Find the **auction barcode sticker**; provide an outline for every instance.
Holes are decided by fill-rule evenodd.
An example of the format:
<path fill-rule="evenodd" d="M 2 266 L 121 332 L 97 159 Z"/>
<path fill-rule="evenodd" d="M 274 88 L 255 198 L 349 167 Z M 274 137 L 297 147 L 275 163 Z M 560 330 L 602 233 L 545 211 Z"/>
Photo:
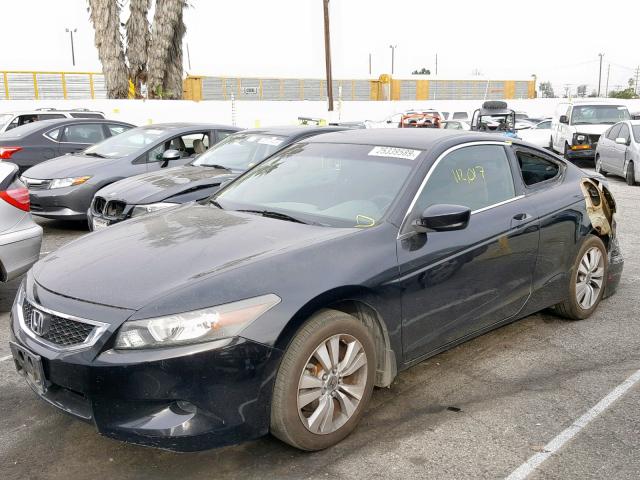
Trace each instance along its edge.
<path fill-rule="evenodd" d="M 381 146 L 376 146 L 367 154 L 370 156 L 389 157 L 405 159 L 410 160 L 415 160 L 421 152 L 420 150 L 393 147 Z"/>

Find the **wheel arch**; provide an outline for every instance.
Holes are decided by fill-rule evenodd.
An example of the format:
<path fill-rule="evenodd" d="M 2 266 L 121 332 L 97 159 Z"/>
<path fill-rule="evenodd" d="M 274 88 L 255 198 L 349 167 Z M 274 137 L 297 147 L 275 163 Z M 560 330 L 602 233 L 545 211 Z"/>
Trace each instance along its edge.
<path fill-rule="evenodd" d="M 310 300 L 297 311 L 280 334 L 275 344 L 276 348 L 285 350 L 303 323 L 316 312 L 325 308 L 337 310 L 353 316 L 362 322 L 372 334 L 376 351 L 377 363 L 376 367 L 375 386 L 382 387 L 387 387 L 391 384 L 397 373 L 397 366 L 396 355 L 392 348 L 387 325 L 379 311 L 366 301 L 367 297 L 373 295 L 372 290 L 359 286 L 342 286 L 322 293 Z"/>

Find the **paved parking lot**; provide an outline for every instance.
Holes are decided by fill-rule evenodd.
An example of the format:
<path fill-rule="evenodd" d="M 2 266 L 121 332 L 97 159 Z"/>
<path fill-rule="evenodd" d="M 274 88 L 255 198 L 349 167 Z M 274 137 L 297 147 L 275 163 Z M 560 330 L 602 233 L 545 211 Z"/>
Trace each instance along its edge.
<path fill-rule="evenodd" d="M 318 453 L 301 453 L 269 437 L 242 445 L 198 453 L 178 454 L 125 444 L 98 436 L 92 427 L 60 413 L 37 399 L 14 371 L 12 362 L 8 359 L 8 311 L 19 282 L 0 286 L 0 429 L 0 479 L 117 478 L 121 479 L 172 478 L 354 478 L 427 478 L 450 479 L 506 478 L 532 456 L 545 451 L 546 445 L 640 368 L 640 245 L 640 187 L 629 187 L 620 179 L 611 179 L 611 186 L 618 203 L 618 234 L 627 263 L 618 294 L 603 302 L 592 318 L 579 322 L 565 321 L 547 312 L 534 315 L 437 356 L 401 374 L 390 389 L 376 389 L 367 414 L 356 432 L 336 447 Z M 536 469 L 529 479 L 640 479 L 640 385 L 639 381 L 583 428 L 575 427 L 575 436 Z M 50 252 L 86 232 L 78 225 L 42 221 L 46 233 L 42 252 Z"/>

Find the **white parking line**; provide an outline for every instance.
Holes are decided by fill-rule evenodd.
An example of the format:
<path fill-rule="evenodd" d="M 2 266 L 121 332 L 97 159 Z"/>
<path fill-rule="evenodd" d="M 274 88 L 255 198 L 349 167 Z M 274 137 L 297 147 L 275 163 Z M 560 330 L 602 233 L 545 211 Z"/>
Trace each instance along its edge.
<path fill-rule="evenodd" d="M 608 394 L 593 407 L 578 419 L 570 426 L 545 445 L 542 452 L 535 454 L 508 476 L 505 480 L 523 480 L 528 476 L 540 465 L 582 430 L 586 426 L 608 408 L 640 380 L 640 370 L 638 370 Z"/>
<path fill-rule="evenodd" d="M 0 361 L 6 361 L 11 359 L 12 357 L 11 355 L 7 355 L 9 356 L 0 357 Z"/>

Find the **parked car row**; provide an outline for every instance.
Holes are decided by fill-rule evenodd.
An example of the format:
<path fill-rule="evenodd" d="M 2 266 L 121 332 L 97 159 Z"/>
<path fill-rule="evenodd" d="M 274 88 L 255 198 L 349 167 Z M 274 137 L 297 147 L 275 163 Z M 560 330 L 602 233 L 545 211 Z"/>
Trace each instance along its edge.
<path fill-rule="evenodd" d="M 258 129 L 235 132 L 224 126 L 170 124 L 133 128 L 83 151 L 39 164 L 24 173 L 41 215 L 84 218 L 88 211 L 96 230 L 37 262 L 23 280 L 12 308 L 11 350 L 17 369 L 38 396 L 75 417 L 91 422 L 104 436 L 144 445 L 186 451 L 232 444 L 270 433 L 300 450 L 318 450 L 335 445 L 355 429 L 365 412 L 374 386 L 390 387 L 398 372 L 469 339 L 550 306 L 566 318 L 586 319 L 617 287 L 624 267 L 616 236 L 615 202 L 602 175 L 587 173 L 549 151 L 505 135 L 448 128 L 379 130 L 324 127 Z M 7 188 L 14 203 L 29 201 L 15 175 Z M 494 118 L 504 109 L 489 108 Z"/>

